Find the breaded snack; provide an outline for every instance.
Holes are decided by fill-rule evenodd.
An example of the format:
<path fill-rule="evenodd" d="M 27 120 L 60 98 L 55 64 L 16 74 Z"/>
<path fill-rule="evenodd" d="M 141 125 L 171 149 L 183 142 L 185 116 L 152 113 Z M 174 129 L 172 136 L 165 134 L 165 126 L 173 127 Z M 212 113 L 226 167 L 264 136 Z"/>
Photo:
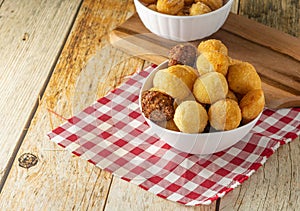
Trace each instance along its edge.
<path fill-rule="evenodd" d="M 224 131 L 231 130 L 237 128 L 240 124 L 242 118 L 241 111 L 237 102 L 233 100 L 229 99 L 224 99 L 218 101 L 212 105 L 209 109 L 208 114 L 210 125 L 217 130 L 226 130 Z"/>
<path fill-rule="evenodd" d="M 211 104 L 221 99 L 225 99 L 228 92 L 228 87 L 226 79 L 221 73 L 215 72 L 210 72 L 203 75 L 196 79 L 196 80 L 193 87 L 193 93 L 198 102 L 207 104 Z"/>
<path fill-rule="evenodd" d="M 233 92 L 238 93 L 243 95 L 252 90 L 257 89 L 261 89 L 261 80 L 255 69 L 253 65 L 247 62 L 241 62 L 230 66 L 228 69 L 227 79 L 229 87 Z"/>
<path fill-rule="evenodd" d="M 177 14 L 177 16 L 189 16 L 189 13 L 190 5 L 185 5 L 182 10 L 180 10 Z"/>
<path fill-rule="evenodd" d="M 192 5 L 189 10 L 189 14 L 192 16 L 199 15 L 211 12 L 212 11 L 206 4 L 199 2 L 193 4 Z"/>
<path fill-rule="evenodd" d="M 211 10 L 215 10 L 218 9 L 223 6 L 223 0 L 195 0 L 195 2 L 201 2 L 205 4 L 211 8 Z"/>
<path fill-rule="evenodd" d="M 170 119 L 172 120 L 160 122 L 156 122 L 156 124 L 158 124 L 160 126 L 169 130 L 175 131 L 179 132 L 180 131 L 176 125 L 173 119 Z"/>
<path fill-rule="evenodd" d="M 185 101 L 178 106 L 175 111 L 174 118 L 174 122 L 181 132 L 188 133 L 199 133 L 203 132 L 207 124 L 208 118 L 208 117 L 207 113 L 205 109 L 202 105 L 195 101 Z"/>
<path fill-rule="evenodd" d="M 157 11 L 163 13 L 172 15 L 176 15 L 178 12 L 184 8 L 184 0 L 157 0 Z"/>
<path fill-rule="evenodd" d="M 157 10 L 156 4 L 151 4 L 147 6 L 148 8 L 154 11 L 158 11 Z"/>
<path fill-rule="evenodd" d="M 228 54 L 228 50 L 226 46 L 222 43 L 222 41 L 214 39 L 208 39 L 210 40 L 203 41 L 198 45 L 197 49 L 200 55 L 202 52 L 206 52 L 215 51 L 221 53 L 227 56 Z"/>
<path fill-rule="evenodd" d="M 233 92 L 230 90 L 228 90 L 228 92 L 226 96 L 227 99 L 231 99 L 237 102 L 239 101 L 237 97 L 234 92 Z"/>
<path fill-rule="evenodd" d="M 253 120 L 254 119 L 262 112 L 265 105 L 265 101 L 264 94 L 262 89 L 256 89 L 248 92 L 241 100 L 239 105 L 241 109 L 242 113 L 242 119 L 243 117 L 242 123 L 245 124 Z"/>
<path fill-rule="evenodd" d="M 205 73 L 215 71 L 220 73 L 226 76 L 228 69 L 229 63 L 228 56 L 225 55 L 219 52 L 215 52 L 211 51 L 209 52 L 202 52 L 198 57 L 196 63 L 197 69 L 200 75 L 204 74 Z"/>
<path fill-rule="evenodd" d="M 174 66 L 168 67 L 167 69 L 163 69 L 158 71 L 155 75 L 153 79 L 153 87 L 158 89 L 174 98 L 183 99 L 190 95 L 195 80 L 196 80 L 197 76 L 195 72 L 196 72 L 193 68 L 185 65 L 176 65 Z"/>
<path fill-rule="evenodd" d="M 168 67 L 169 66 L 171 66 L 179 64 L 186 65 L 193 67 L 194 67 L 197 56 L 197 48 L 193 45 L 189 43 L 184 43 L 186 44 L 179 44 L 175 46 L 170 50 L 168 55 L 169 59 Z"/>
<path fill-rule="evenodd" d="M 155 4 L 157 0 L 140 0 L 141 2 L 147 5 L 150 4 Z"/>
<path fill-rule="evenodd" d="M 194 0 L 184 0 L 184 4 L 186 5 L 190 5 L 194 3 Z"/>
<path fill-rule="evenodd" d="M 174 99 L 168 95 L 164 93 L 157 91 L 156 91 L 149 90 L 142 93 L 142 97 L 141 102 L 142 111 L 146 117 L 155 122 L 166 121 L 173 119 L 173 118 L 175 111 L 173 104 L 174 104 Z"/>

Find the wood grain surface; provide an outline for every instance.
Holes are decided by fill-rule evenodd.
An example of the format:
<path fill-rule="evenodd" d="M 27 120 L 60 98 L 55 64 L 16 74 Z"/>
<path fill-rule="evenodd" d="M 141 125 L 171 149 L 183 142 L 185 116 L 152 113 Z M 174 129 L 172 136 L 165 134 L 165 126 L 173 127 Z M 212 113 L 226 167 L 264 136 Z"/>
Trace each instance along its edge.
<path fill-rule="evenodd" d="M 23 139 L 33 114 L 34 110 L 38 103 L 39 98 L 52 72 L 52 68 L 56 61 L 67 36 L 68 36 L 70 27 L 76 15 L 77 10 L 80 4 L 80 0 L 70 1 L 65 1 L 55 0 L 51 1 L 42 0 L 33 2 L 34 6 L 26 1 L 6 1 L 0 1 L 0 81 L 1 79 L 0 88 L 1 97 L 0 104 L 0 126 L 1 130 L 0 141 L 0 153 L 1 157 L 0 168 L 0 188 L 9 169 L 10 164 L 13 160 L 16 152 Z"/>
<path fill-rule="evenodd" d="M 3 102 L 0 101 L 1 109 L 6 108 L 0 114 L 6 114 L 4 123 L 0 118 L 1 134 L 0 143 L 1 167 L 0 172 L 2 180 L 0 198 L 0 210 L 130 210 L 134 211 L 147 210 L 200 210 L 297 210 L 299 204 L 300 180 L 300 170 L 298 166 L 300 159 L 300 143 L 299 139 L 281 147 L 250 179 L 218 201 L 208 206 L 187 207 L 160 198 L 116 177 L 69 153 L 49 140 L 46 133 L 114 88 L 137 70 L 148 66 L 149 62 L 121 51 L 110 44 L 109 33 L 130 18 L 135 12 L 132 0 L 114 0 L 110 1 L 92 0 L 73 1 L 15 0 L 1 0 L 0 5 L 0 81 L 0 92 Z M 244 1 L 235 0 L 233 11 L 248 16 L 256 14 L 250 18 L 264 23 L 295 36 L 299 36 L 299 9 L 299 1 L 282 0 Z M 38 158 L 38 164 L 28 169 L 20 167 L 18 159 L 24 153 L 31 153 Z M 13 163 L 11 169 L 6 167 L 9 162 Z M 290 60 L 297 60 L 289 56 L 285 56 Z M 242 36 L 231 34 L 233 38 Z M 288 44 L 284 50 L 291 49 Z M 27 132 L 22 136 L 23 128 Z M 29 127 L 24 128 L 27 121 Z M 279 21 L 282 14 L 284 19 Z M 278 5 L 272 7 L 267 5 Z"/>

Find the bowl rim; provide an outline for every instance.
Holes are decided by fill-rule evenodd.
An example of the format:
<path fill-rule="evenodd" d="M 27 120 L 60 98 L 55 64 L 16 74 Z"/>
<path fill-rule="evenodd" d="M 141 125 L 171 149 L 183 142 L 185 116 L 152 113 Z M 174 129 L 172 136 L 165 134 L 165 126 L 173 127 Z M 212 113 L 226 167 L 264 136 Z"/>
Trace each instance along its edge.
<path fill-rule="evenodd" d="M 142 111 L 141 101 L 141 97 L 143 92 L 145 83 L 146 83 L 150 76 L 151 76 L 161 69 L 166 68 L 167 68 L 168 60 L 166 60 L 153 69 L 145 79 L 140 90 L 139 95 L 139 108 L 143 116 L 147 122 L 150 121 L 151 121 L 152 124 L 156 124 L 155 125 L 163 130 L 163 132 L 166 132 L 177 135 L 181 135 L 193 137 L 200 136 L 207 136 L 210 134 L 221 135 L 233 133 L 237 131 L 242 130 L 246 127 L 249 127 L 249 124 L 251 124 L 255 123 L 250 130 L 254 127 L 256 123 L 262 115 L 263 111 L 259 113 L 259 114 L 257 117 L 246 124 L 238 127 L 234 129 L 225 131 L 219 131 L 204 133 L 185 133 L 183 132 L 170 130 L 162 127 L 146 117 Z M 152 126 L 150 125 L 149 125 L 150 127 Z"/>
<path fill-rule="evenodd" d="M 150 9 L 138 0 L 134 0 L 134 3 L 139 5 L 139 6 L 143 8 L 148 12 L 149 12 L 154 15 L 157 15 L 163 17 L 177 19 L 196 19 L 200 17 L 202 17 L 211 16 L 220 11 L 225 9 L 226 8 L 230 6 L 230 8 L 234 0 L 227 0 L 227 2 L 221 7 L 215 10 L 208 13 L 192 16 L 181 16 L 166 14 L 155 11 Z"/>

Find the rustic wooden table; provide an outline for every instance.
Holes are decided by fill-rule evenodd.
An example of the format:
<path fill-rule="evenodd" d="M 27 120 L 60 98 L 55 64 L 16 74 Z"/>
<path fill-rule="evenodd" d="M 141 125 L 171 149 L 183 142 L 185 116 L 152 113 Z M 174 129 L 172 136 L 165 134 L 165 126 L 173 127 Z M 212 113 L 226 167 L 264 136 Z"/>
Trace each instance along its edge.
<path fill-rule="evenodd" d="M 160 198 L 118 178 L 71 154 L 49 140 L 46 133 L 121 83 L 123 78 L 150 64 L 148 62 L 138 58 L 131 57 L 109 44 L 109 32 L 124 22 L 136 12 L 132 1 L 114 0 L 109 1 L 79 0 L 66 1 L 62 0 L 0 0 L 0 126 L 1 130 L 0 141 L 0 210 L 297 210 L 300 205 L 300 171 L 299 167 L 300 157 L 300 141 L 296 140 L 282 147 L 247 181 L 221 199 L 208 206 L 186 207 Z M 248 17 L 296 37 L 300 36 L 300 1 L 276 0 L 252 1 L 248 0 L 242 1 L 236 0 L 231 12 Z M 26 168 L 20 166 L 23 153 L 30 153 L 38 158 L 38 162 Z M 86 71 L 92 58 L 98 55 L 97 60 L 99 68 L 97 73 Z"/>

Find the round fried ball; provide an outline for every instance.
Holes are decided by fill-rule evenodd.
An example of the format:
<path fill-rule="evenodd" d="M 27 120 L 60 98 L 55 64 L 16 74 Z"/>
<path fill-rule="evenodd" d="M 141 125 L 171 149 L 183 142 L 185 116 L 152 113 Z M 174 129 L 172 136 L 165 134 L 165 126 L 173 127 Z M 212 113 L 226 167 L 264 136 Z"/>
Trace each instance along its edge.
<path fill-rule="evenodd" d="M 142 111 L 146 117 L 155 122 L 166 121 L 173 119 L 173 118 L 175 111 L 173 104 L 174 104 L 174 99 L 170 96 L 164 93 L 157 91 L 156 91 L 149 90 L 142 93 L 141 103 Z"/>
<path fill-rule="evenodd" d="M 211 10 L 215 10 L 218 9 L 223 6 L 223 0 L 195 0 L 195 2 L 201 2 L 205 4 L 211 8 Z"/>
<path fill-rule="evenodd" d="M 194 0 L 184 0 L 184 4 L 186 5 L 190 5 L 195 2 L 194 1 Z"/>
<path fill-rule="evenodd" d="M 208 114 L 210 125 L 217 130 L 225 131 L 230 130 L 237 128 L 240 124 L 242 118 L 241 111 L 237 102 L 233 100 L 229 99 L 224 99 L 218 101 L 212 105 L 209 109 Z"/>
<path fill-rule="evenodd" d="M 157 122 L 158 125 L 169 130 L 175 131 L 179 132 L 180 131 L 176 125 L 173 119 L 171 119 L 171 120 L 159 122 Z"/>
<path fill-rule="evenodd" d="M 233 92 L 230 90 L 228 90 L 228 92 L 226 96 L 226 98 L 234 100 L 234 101 L 238 102 L 238 99 L 234 92 Z"/>
<path fill-rule="evenodd" d="M 154 11 L 157 11 L 156 4 L 151 4 L 147 6 L 148 8 Z"/>
<path fill-rule="evenodd" d="M 172 15 L 176 15 L 178 12 L 184 8 L 184 0 L 158 0 L 157 3 L 157 11 L 163 13 Z"/>
<path fill-rule="evenodd" d="M 148 5 L 148 4 L 152 4 L 156 3 L 156 0 L 140 0 L 141 2 Z"/>
<path fill-rule="evenodd" d="M 221 99 L 225 99 L 228 92 L 228 87 L 226 79 L 221 73 L 215 72 L 210 72 L 203 75 L 196 79 L 193 89 L 193 93 L 196 99 L 201 103 L 207 104 L 211 104 Z"/>
<path fill-rule="evenodd" d="M 203 132 L 206 126 L 208 121 L 208 117 L 207 113 L 205 109 L 202 105 L 195 101 L 185 101 L 178 106 L 175 111 L 174 118 L 174 122 L 181 132 L 188 133 L 199 133 Z"/>
<path fill-rule="evenodd" d="M 253 65 L 247 62 L 242 62 L 229 66 L 227 77 L 229 88 L 236 93 L 242 94 L 243 95 L 252 90 L 257 89 L 261 89 L 261 80 Z"/>
<path fill-rule="evenodd" d="M 192 6 L 190 8 L 189 12 L 191 16 L 199 15 L 211 12 L 212 11 L 206 4 L 199 2 L 192 4 Z"/>
<path fill-rule="evenodd" d="M 242 113 L 242 119 L 243 117 L 242 123 L 245 124 L 253 120 L 254 119 L 262 112 L 265 105 L 265 101 L 264 94 L 262 89 L 255 89 L 257 90 L 252 90 L 247 93 L 241 100 L 239 105 L 241 109 Z"/>
<path fill-rule="evenodd" d="M 187 43 L 185 44 L 179 44 L 175 46 L 170 50 L 168 55 L 169 59 L 168 66 L 171 66 L 179 64 L 186 65 L 193 67 L 195 63 L 197 56 L 197 49 L 194 45 Z"/>
<path fill-rule="evenodd" d="M 199 74 L 201 75 L 205 73 L 215 71 L 221 73 L 225 76 L 226 76 L 228 69 L 229 63 L 228 56 L 225 55 L 219 52 L 214 51 L 210 51 L 208 52 L 202 52 L 197 58 L 196 64 Z"/>
<path fill-rule="evenodd" d="M 228 54 L 228 49 L 222 42 L 222 41 L 214 39 L 208 39 L 210 40 L 203 41 L 198 45 L 197 49 L 199 53 L 205 52 L 209 52 L 214 51 L 221 53 L 227 56 Z"/>
<path fill-rule="evenodd" d="M 153 87 L 158 89 L 166 93 L 172 97 L 174 98 L 183 99 L 190 95 L 194 82 L 195 81 L 197 77 L 196 72 L 191 67 L 184 65 L 177 65 L 169 67 L 167 69 L 163 69 L 158 71 L 155 75 L 153 79 Z"/>

